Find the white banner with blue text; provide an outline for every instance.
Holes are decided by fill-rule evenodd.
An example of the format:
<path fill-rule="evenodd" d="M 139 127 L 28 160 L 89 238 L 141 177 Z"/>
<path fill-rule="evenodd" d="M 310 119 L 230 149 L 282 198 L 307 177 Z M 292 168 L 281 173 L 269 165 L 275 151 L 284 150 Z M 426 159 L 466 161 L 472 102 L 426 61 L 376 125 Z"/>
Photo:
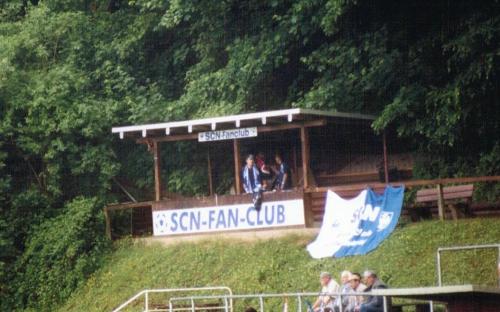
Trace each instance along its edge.
<path fill-rule="evenodd" d="M 260 211 L 256 211 L 251 203 L 209 207 L 153 211 L 152 215 L 153 221 L 153 232 L 155 236 L 184 234 L 225 231 L 256 229 L 305 225 L 303 202 L 302 198 L 301 199 L 288 200 L 268 202 L 263 203 Z"/>
<path fill-rule="evenodd" d="M 328 191 L 326 201 L 322 227 L 315 241 L 308 245 L 307 249 L 313 258 L 333 257 L 337 258 L 355 255 L 363 255 L 378 247 L 381 242 L 389 236 L 397 224 L 402 208 L 404 193 L 404 187 L 395 187 L 387 186 L 382 194 L 375 193 L 372 189 L 365 189 L 356 197 L 352 199 L 343 199 L 332 191 Z"/>

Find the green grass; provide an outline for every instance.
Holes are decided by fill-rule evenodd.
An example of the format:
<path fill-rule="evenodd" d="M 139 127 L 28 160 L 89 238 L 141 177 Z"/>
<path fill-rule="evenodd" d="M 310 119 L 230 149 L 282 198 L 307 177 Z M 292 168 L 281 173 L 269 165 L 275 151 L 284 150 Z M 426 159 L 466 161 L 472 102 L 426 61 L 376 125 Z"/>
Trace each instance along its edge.
<path fill-rule="evenodd" d="M 293 236 L 273 240 L 250 243 L 223 241 L 208 241 L 167 246 L 155 245 L 147 246 L 127 240 L 116 243 L 116 251 L 107 259 L 102 269 L 94 274 L 59 311 L 109 311 L 142 289 L 222 285 L 231 287 L 235 293 L 318 291 L 318 272 L 326 270 L 338 275 L 344 269 L 360 272 L 368 268 L 376 270 L 384 281 L 393 287 L 436 285 L 435 254 L 437 247 L 460 245 L 494 243 L 500 242 L 500 219 L 470 219 L 456 222 L 450 221 L 445 222 L 433 221 L 410 224 L 399 228 L 373 252 L 365 256 L 317 260 L 311 259 L 305 249 L 306 244 L 312 240 L 312 236 Z M 496 251 L 479 251 L 475 252 L 443 253 L 444 279 L 445 284 L 467 284 L 496 285 Z"/>

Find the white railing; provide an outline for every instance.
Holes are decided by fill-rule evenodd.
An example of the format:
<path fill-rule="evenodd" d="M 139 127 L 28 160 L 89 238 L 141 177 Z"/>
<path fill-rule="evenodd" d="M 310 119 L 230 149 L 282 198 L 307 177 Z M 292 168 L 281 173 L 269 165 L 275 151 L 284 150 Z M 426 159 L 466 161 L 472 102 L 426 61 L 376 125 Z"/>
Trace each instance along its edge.
<path fill-rule="evenodd" d="M 138 293 L 113 310 L 111 312 L 119 312 L 128 307 L 134 303 L 144 297 L 144 312 L 174 311 L 169 308 L 161 309 L 156 308 L 150 309 L 150 296 L 148 295 L 155 293 L 155 294 L 160 293 L 168 294 L 177 293 L 208 292 L 221 291 L 225 293 L 221 296 L 233 296 L 232 291 L 229 287 L 219 286 L 214 287 L 209 287 L 187 288 L 180 288 L 158 289 L 149 289 L 143 290 Z M 229 299 L 225 306 L 230 310 L 226 311 L 232 311 L 233 304 L 231 299 Z M 219 309 L 224 308 L 224 306 L 219 308 Z"/>
<path fill-rule="evenodd" d="M 441 247 L 437 249 L 436 259 L 437 261 L 438 286 L 442 286 L 442 280 L 441 257 L 441 252 L 446 251 L 451 251 L 449 252 L 456 251 L 472 250 L 483 249 L 498 249 L 497 262 L 498 280 L 498 284 L 500 287 L 500 244 L 486 244 L 484 245 L 475 245 L 463 246 L 445 247 Z"/>
<path fill-rule="evenodd" d="M 265 312 L 265 299 L 274 298 L 284 298 L 291 299 L 296 301 L 296 312 L 303 312 L 303 305 L 305 301 L 304 298 L 307 298 L 321 296 L 325 296 L 338 297 L 340 302 L 342 302 L 342 298 L 348 296 L 375 296 L 383 298 L 383 312 L 390 312 L 390 305 L 388 300 L 391 296 L 382 295 L 367 293 L 329 293 L 307 292 L 302 293 L 292 293 L 270 294 L 253 294 L 233 295 L 211 296 L 196 296 L 174 297 L 169 300 L 169 312 L 178 311 L 188 311 L 195 312 L 199 310 L 209 310 L 206 308 L 198 307 L 196 303 L 197 301 L 208 300 L 221 300 L 225 301 L 229 300 L 246 299 L 251 299 L 259 301 L 259 312 Z M 176 302 L 186 303 L 191 306 L 179 309 L 174 308 Z M 429 306 L 431 312 L 433 311 L 433 301 L 422 301 L 430 305 Z M 218 308 L 218 311 L 231 312 L 230 308 L 224 307 L 222 308 Z M 344 308 L 340 303 L 338 312 L 343 312 Z M 287 311 L 291 311 L 288 308 Z M 310 309 L 304 309 L 308 311 Z"/>
<path fill-rule="evenodd" d="M 121 311 L 144 296 L 144 308 L 143 312 L 177 312 L 184 311 L 188 312 L 207 311 L 216 311 L 233 312 L 233 301 L 240 299 L 252 299 L 258 301 L 259 307 L 258 312 L 266 312 L 266 307 L 265 305 L 266 299 L 275 298 L 286 298 L 288 306 L 288 299 L 295 300 L 295 311 L 300 312 L 310 311 L 308 308 L 304 309 L 304 303 L 306 303 L 308 298 L 320 296 L 325 296 L 338 297 L 340 302 L 347 296 L 373 296 L 382 297 L 383 301 L 383 312 L 390 312 L 390 301 L 391 296 L 368 293 L 322 293 L 314 292 L 292 293 L 268 294 L 251 294 L 233 295 L 231 289 L 227 287 L 203 287 L 199 288 L 156 289 L 148 290 L 143 290 L 112 311 L 117 312 Z M 149 294 L 154 293 L 177 293 L 215 291 L 221 291 L 226 291 L 226 294 L 216 295 L 202 295 L 178 297 L 171 297 L 168 301 L 168 308 L 150 308 Z M 205 306 L 207 300 L 223 303 L 215 306 Z M 432 301 L 420 301 L 416 303 L 424 302 L 429 304 L 430 310 L 432 312 L 434 307 Z M 341 312 L 346 308 L 339 304 L 338 311 Z M 285 311 L 291 311 L 290 308 Z"/>

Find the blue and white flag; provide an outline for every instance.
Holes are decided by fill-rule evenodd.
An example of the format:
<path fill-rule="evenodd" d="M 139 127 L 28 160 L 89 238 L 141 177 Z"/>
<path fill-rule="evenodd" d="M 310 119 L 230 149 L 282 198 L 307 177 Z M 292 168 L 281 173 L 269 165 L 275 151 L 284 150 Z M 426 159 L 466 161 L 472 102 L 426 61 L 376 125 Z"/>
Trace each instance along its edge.
<path fill-rule="evenodd" d="M 307 249 L 313 258 L 340 257 L 365 254 L 376 248 L 394 229 L 397 224 L 401 211 L 404 194 L 404 186 L 396 188 L 387 185 L 383 194 L 379 195 L 370 189 L 364 189 L 356 198 L 345 200 L 332 191 L 328 191 L 326 201 L 322 226 L 316 240 L 308 245 Z"/>

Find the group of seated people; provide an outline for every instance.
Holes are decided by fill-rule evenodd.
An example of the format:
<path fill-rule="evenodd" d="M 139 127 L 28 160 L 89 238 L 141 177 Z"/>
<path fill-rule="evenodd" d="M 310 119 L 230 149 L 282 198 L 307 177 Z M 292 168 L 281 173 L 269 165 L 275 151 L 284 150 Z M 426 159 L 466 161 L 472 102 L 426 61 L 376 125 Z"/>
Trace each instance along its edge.
<path fill-rule="evenodd" d="M 284 190 L 291 188 L 291 174 L 289 166 L 283 161 L 283 157 L 278 153 L 275 154 L 274 159 L 275 163 L 271 165 L 267 165 L 264 153 L 260 152 L 255 156 L 251 154 L 246 157 L 246 164 L 243 168 L 242 173 L 243 186 L 246 193 L 257 193 L 265 191 Z"/>
<path fill-rule="evenodd" d="M 349 271 L 343 271 L 340 276 L 341 284 L 340 286 L 327 271 L 320 274 L 320 283 L 322 287 L 321 292 L 314 304 L 307 302 L 309 306 L 307 312 L 314 312 L 383 312 L 384 308 L 383 297 L 370 295 L 370 291 L 374 289 L 384 289 L 388 288 L 377 276 L 375 272 L 368 270 L 363 273 L 363 282 L 360 273 L 352 273 Z M 248 312 L 258 312 L 254 307 L 248 307 L 243 311 Z M 283 311 L 288 312 L 288 301 L 286 297 Z M 341 296 L 336 295 L 341 293 Z"/>
<path fill-rule="evenodd" d="M 383 298 L 380 296 L 372 296 L 368 293 L 373 289 L 383 289 L 387 287 L 377 276 L 375 272 L 369 270 L 364 272 L 362 282 L 360 273 L 352 273 L 344 270 L 341 274 L 341 286 L 336 282 L 328 272 L 322 272 L 320 275 L 320 282 L 322 287 L 321 294 L 317 299 L 308 312 L 339 312 L 342 305 L 342 311 L 349 312 L 381 312 L 384 310 L 383 303 Z M 343 296 L 329 295 L 339 293 Z"/>

